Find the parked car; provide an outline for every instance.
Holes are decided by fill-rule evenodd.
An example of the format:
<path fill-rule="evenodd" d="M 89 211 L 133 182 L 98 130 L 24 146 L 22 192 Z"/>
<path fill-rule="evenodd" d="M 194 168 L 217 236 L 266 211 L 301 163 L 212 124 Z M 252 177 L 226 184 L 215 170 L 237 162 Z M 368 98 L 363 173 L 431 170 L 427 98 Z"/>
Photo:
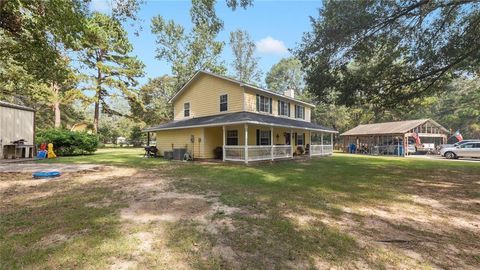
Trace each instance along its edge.
<path fill-rule="evenodd" d="M 453 144 L 445 144 L 439 145 L 438 149 L 439 151 L 443 148 L 448 148 L 455 147 L 461 145 L 465 143 L 474 142 L 480 142 L 480 140 L 478 139 L 471 139 L 467 140 L 463 140 L 459 142 L 457 142 Z"/>
<path fill-rule="evenodd" d="M 460 157 L 467 157 L 480 158 L 480 141 L 476 141 L 478 142 L 469 142 L 461 144 L 456 146 L 443 148 L 440 150 L 440 154 L 448 159 L 456 159 Z"/>

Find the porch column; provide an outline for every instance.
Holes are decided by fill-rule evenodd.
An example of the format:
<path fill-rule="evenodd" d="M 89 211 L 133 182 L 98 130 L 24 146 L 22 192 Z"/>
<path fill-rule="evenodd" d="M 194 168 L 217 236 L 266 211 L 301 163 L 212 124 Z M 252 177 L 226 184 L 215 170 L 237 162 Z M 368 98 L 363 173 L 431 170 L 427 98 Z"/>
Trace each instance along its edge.
<path fill-rule="evenodd" d="M 222 155 L 222 160 L 225 161 L 225 157 L 226 149 L 225 151 L 226 141 L 226 132 L 224 124 L 222 127 L 223 135 L 223 140 Z"/>
<path fill-rule="evenodd" d="M 311 131 L 309 131 L 309 139 L 310 137 L 309 142 L 309 156 L 311 159 L 312 153 L 312 138 Z"/>
<path fill-rule="evenodd" d="M 290 132 L 290 141 L 291 153 L 291 157 L 293 160 L 294 149 L 293 134 L 293 129 L 291 129 Z"/>
<path fill-rule="evenodd" d="M 273 143 L 274 138 L 273 133 L 273 127 L 270 127 L 270 131 L 271 147 L 271 159 L 273 162 L 274 158 L 274 151 L 273 146 L 274 148 L 274 141 Z"/>
<path fill-rule="evenodd" d="M 147 132 L 147 146 L 150 146 L 150 132 Z"/>
<path fill-rule="evenodd" d="M 331 153 L 330 151 L 329 155 L 333 155 L 334 138 L 334 133 L 330 133 L 331 139 L 331 144 L 330 142 L 331 148 Z"/>
<path fill-rule="evenodd" d="M 324 132 L 320 133 L 320 140 L 322 140 L 322 144 L 321 142 L 320 146 L 321 144 L 320 149 L 320 155 L 323 156 L 324 152 L 323 154 L 323 149 L 325 149 L 323 146 L 323 133 Z"/>
<path fill-rule="evenodd" d="M 244 143 L 245 159 L 245 163 L 248 163 L 248 124 L 244 124 L 244 130 L 245 134 L 244 139 Z"/>

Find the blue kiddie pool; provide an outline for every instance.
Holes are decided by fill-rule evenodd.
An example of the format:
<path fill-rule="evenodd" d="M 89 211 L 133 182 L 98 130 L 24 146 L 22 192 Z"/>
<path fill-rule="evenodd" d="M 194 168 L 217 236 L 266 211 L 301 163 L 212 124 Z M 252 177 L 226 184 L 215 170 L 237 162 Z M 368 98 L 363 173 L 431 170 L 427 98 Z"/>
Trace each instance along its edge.
<path fill-rule="evenodd" d="M 56 171 L 49 172 L 45 172 L 39 171 L 41 172 L 35 172 L 31 175 L 35 178 L 51 178 L 58 177 L 62 174 L 60 172 Z"/>

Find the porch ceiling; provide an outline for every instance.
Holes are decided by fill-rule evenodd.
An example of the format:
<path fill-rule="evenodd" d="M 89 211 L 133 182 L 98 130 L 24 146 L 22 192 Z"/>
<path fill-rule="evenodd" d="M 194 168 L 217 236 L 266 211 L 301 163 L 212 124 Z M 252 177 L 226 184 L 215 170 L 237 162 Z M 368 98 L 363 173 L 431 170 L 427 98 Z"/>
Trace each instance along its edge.
<path fill-rule="evenodd" d="M 328 132 L 331 133 L 338 133 L 337 131 L 320 125 L 305 121 L 290 119 L 292 118 L 281 117 L 249 112 L 238 112 L 234 113 L 222 114 L 204 117 L 193 118 L 169 122 L 161 125 L 151 127 L 144 129 L 144 132 L 148 132 L 164 130 L 199 127 L 219 126 L 237 124 L 255 124 L 300 129 Z"/>

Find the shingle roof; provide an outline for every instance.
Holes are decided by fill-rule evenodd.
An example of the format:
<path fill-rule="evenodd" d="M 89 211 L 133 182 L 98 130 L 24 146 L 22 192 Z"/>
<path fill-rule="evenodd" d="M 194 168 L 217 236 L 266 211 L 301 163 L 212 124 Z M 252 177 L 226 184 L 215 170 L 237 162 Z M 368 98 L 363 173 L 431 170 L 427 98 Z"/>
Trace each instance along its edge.
<path fill-rule="evenodd" d="M 4 102 L 5 101 L 0 101 L 0 106 L 3 107 L 13 108 L 21 110 L 30 111 L 34 112 L 36 111 L 32 108 L 20 105 Z"/>
<path fill-rule="evenodd" d="M 448 133 L 449 131 L 442 126 L 436 122 L 430 119 L 419 119 L 417 120 L 413 120 L 390 122 L 380 123 L 359 125 L 356 127 L 345 132 L 341 134 L 341 136 L 350 135 L 348 136 L 357 135 L 364 135 L 387 134 L 399 134 L 406 133 L 412 129 L 418 126 L 423 124 L 428 121 L 440 128 L 444 132 Z"/>
<path fill-rule="evenodd" d="M 163 130 L 195 127 L 216 126 L 247 123 L 254 124 L 260 124 L 272 126 L 278 126 L 290 128 L 304 129 L 337 133 L 335 130 L 316 124 L 309 122 L 274 116 L 263 114 L 248 112 L 238 112 L 234 113 L 222 114 L 217 115 L 202 117 L 174 121 L 144 129 L 145 132 Z"/>
<path fill-rule="evenodd" d="M 241 81 L 231 78 L 202 70 L 198 70 L 190 79 L 170 100 L 170 102 L 172 102 L 181 95 L 190 84 L 196 78 L 201 74 L 204 74 L 212 76 L 220 79 L 229 81 L 249 88 L 258 91 L 271 95 L 283 98 L 284 99 L 294 101 L 301 104 L 311 107 L 315 107 L 315 105 L 310 103 L 306 102 L 284 95 L 274 92 L 274 91 L 258 87 Z"/>

